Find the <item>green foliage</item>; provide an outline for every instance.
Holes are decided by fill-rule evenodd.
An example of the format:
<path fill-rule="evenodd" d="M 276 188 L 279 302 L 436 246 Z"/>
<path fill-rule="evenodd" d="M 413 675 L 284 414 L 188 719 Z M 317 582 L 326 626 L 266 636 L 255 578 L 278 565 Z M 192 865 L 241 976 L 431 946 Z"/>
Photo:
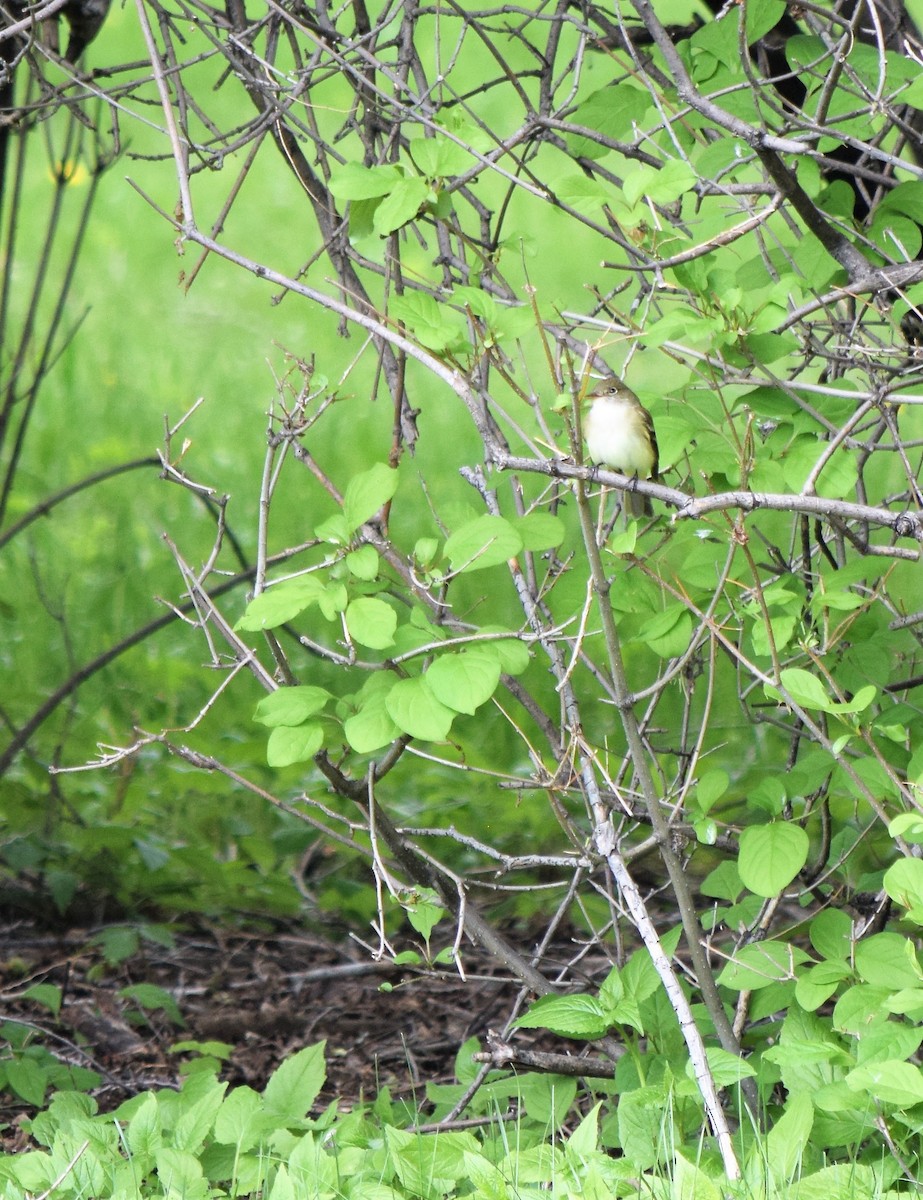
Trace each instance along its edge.
<path fill-rule="evenodd" d="M 496 12 L 348 7 L 314 20 L 279 9 L 251 27 L 198 5 L 167 15 L 120 68 L 119 119 L 137 126 L 145 183 L 179 147 L 174 167 L 153 185 L 171 239 L 208 257 L 187 275 L 196 320 L 222 313 L 204 377 L 223 405 L 181 450 L 172 430 L 163 473 L 178 488 L 169 502 L 140 487 L 114 509 L 78 504 L 79 571 L 65 558 L 66 534 L 44 528 L 12 541 L 0 616 L 18 631 L 1 653 L 40 696 L 56 688 L 56 660 L 84 645 L 105 597 L 107 646 L 125 613 L 137 625 L 161 571 L 132 569 L 169 526 L 182 583 L 221 686 L 182 639 L 84 693 L 66 758 L 141 724 L 132 744 L 102 754 L 126 775 L 113 788 L 74 774 L 37 806 L 57 743 L 16 766 L 0 851 L 8 879 L 28 879 L 63 912 L 100 891 L 124 909 L 298 911 L 286 866 L 317 836 L 353 857 L 319 902 L 369 919 L 400 962 L 465 964 L 465 935 L 484 943 L 485 904 L 564 930 L 604 954 L 604 979 L 515 950 L 494 928 L 496 953 L 542 995 L 517 1024 L 583 1040 L 623 1039 L 614 1088 L 494 1073 L 470 1103 L 480 1115 L 521 1103 L 526 1134 L 514 1168 L 489 1134 L 408 1131 L 376 1108 L 307 1120 L 323 1078 L 317 1054 L 284 1063 L 264 1094 L 224 1091 L 205 1069 L 191 1074 L 180 1098 L 152 1094 L 125 1112 L 127 1143 L 79 1098 L 61 1096 L 36 1123 L 45 1147 L 9 1176 L 21 1192 L 217 1194 L 498 1195 L 538 1186 L 588 1195 L 635 1194 L 640 1173 L 656 1195 L 719 1195 L 719 1171 L 756 1193 L 885 1195 L 897 1180 L 880 1147 L 917 1178 L 920 1087 L 923 719 L 918 701 L 921 415 L 914 362 L 898 322 L 917 316 L 922 181 L 905 145 L 922 92 L 920 64 L 832 14 L 755 0 L 704 23 L 639 4 L 649 69 L 597 10 Z M 649 410 L 659 440 L 661 480 L 634 481 L 584 462 L 581 405 L 596 375 L 622 373 Z M 129 454 L 129 433 L 108 434 L 101 406 L 118 395 L 115 349 L 93 356 L 115 383 L 65 354 L 58 397 L 102 392 L 91 438 L 61 449 L 62 407 L 31 429 L 19 512 L 42 500 L 46 466 Z M 175 383 L 185 409 L 199 388 L 179 349 L 173 378 L 157 335 L 142 336 L 134 374 L 156 380 L 150 405 Z M 58 1069 L 22 1037 L 4 1065 L 7 1087 L 38 1104 Z M 271 283 L 283 317 L 254 329 L 240 265 Z M 270 335 L 286 344 L 266 425 L 265 376 L 241 374 L 240 359 L 261 359 Z M 625 526 L 610 511 L 633 488 L 654 493 L 657 515 Z M 137 1020 L 179 1018 L 167 991 L 140 985 Z M 150 72 L 170 77 L 163 126 L 150 120 Z M 769 52 L 785 59 L 798 102 L 764 79 Z M 201 501 L 230 494 L 215 542 Z M 14 696 L 4 721 L 28 729 L 31 700 Z M 131 946 L 130 925 L 102 944 L 111 963 Z M 174 756 L 175 774 L 147 767 L 156 747 Z M 61 994 L 37 984 L 32 997 L 54 1013 Z M 409 926 L 413 949 L 394 950 L 388 936 Z M 266 130 L 285 153 L 265 166 Z M 720 1089 L 740 1131 L 733 1145 Z"/>

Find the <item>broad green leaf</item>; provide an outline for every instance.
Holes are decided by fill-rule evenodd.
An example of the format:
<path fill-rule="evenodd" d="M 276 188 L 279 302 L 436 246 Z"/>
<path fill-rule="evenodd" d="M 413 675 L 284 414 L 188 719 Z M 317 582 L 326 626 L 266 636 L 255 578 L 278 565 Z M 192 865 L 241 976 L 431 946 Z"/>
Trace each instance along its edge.
<path fill-rule="evenodd" d="M 483 515 L 464 524 L 451 535 L 445 544 L 445 553 L 451 564 L 452 570 L 458 573 L 479 570 L 505 563 L 523 549 L 522 538 L 510 522 L 499 516 Z"/>
<path fill-rule="evenodd" d="M 534 512 L 511 522 L 522 538 L 523 548 L 529 551 L 539 552 L 558 547 L 564 540 L 566 533 L 563 521 L 554 514 Z"/>
<path fill-rule="evenodd" d="M 336 581 L 330 581 L 318 598 L 318 606 L 321 612 L 327 619 L 332 621 L 337 619 L 340 613 L 344 612 L 349 602 L 349 594 L 344 584 Z"/>
<path fill-rule="evenodd" d="M 713 805 L 726 792 L 730 782 L 728 774 L 719 767 L 706 772 L 699 780 L 695 790 L 695 800 L 700 810 L 704 813 L 709 812 Z"/>
<path fill-rule="evenodd" d="M 325 582 L 316 574 L 272 586 L 250 601 L 243 615 L 236 623 L 235 629 L 239 631 L 258 631 L 275 628 L 293 619 L 319 599 L 325 588 Z"/>
<path fill-rule="evenodd" d="M 280 726 L 273 729 L 267 744 L 267 762 L 270 767 L 279 768 L 312 759 L 323 746 L 323 727 L 315 722 L 309 722 L 296 727 Z"/>
<path fill-rule="evenodd" d="M 194 1153 L 170 1147 L 163 1147 L 154 1153 L 158 1177 L 165 1197 L 174 1198 L 182 1197 L 191 1200 L 205 1200 L 208 1190 L 200 1161 Z"/>
<path fill-rule="evenodd" d="M 619 1143 L 626 1158 L 639 1170 L 653 1167 L 667 1152 L 663 1142 L 665 1113 L 669 1107 L 670 1099 L 663 1087 L 649 1086 L 640 1088 L 620 1096 L 617 1109 L 617 1123 Z"/>
<path fill-rule="evenodd" d="M 473 165 L 474 161 L 471 155 L 465 148 L 449 138 L 438 135 L 434 136 L 411 139 L 409 150 L 416 166 L 424 175 L 430 178 L 446 177 L 461 174 Z"/>
<path fill-rule="evenodd" d="M 885 871 L 883 886 L 892 900 L 910 910 L 908 915 L 919 925 L 923 923 L 923 861 L 915 858 L 902 858 Z"/>
<path fill-rule="evenodd" d="M 381 510 L 388 501 L 393 498 L 398 486 L 399 479 L 398 472 L 379 462 L 367 470 L 352 477 L 347 485 L 343 500 L 343 513 L 348 531 L 352 533 Z"/>
<path fill-rule="evenodd" d="M 485 642 L 485 647 L 489 647 L 492 654 L 496 655 L 499 661 L 501 669 L 504 673 L 515 676 L 525 672 L 531 660 L 531 654 L 526 643 L 512 636 L 508 639 Z M 502 626 L 484 625 L 480 631 L 485 634 L 507 632 Z"/>
<path fill-rule="evenodd" d="M 692 619 L 686 607 L 681 604 L 672 604 L 664 611 L 655 614 L 643 624 L 638 634 L 638 639 L 646 644 L 655 653 L 663 658 L 674 657 L 685 651 L 688 647 L 692 631 Z"/>
<path fill-rule="evenodd" d="M 789 1096 L 782 1114 L 773 1124 L 766 1137 L 766 1145 L 759 1148 L 760 1164 L 768 1163 L 771 1177 L 777 1183 L 786 1184 L 797 1175 L 804 1154 L 808 1146 L 814 1121 L 814 1109 L 810 1096 L 803 1091 Z"/>
<path fill-rule="evenodd" d="M 677 1154 L 671 1169 L 672 1179 L 672 1187 L 669 1193 L 670 1200 L 722 1200 L 724 1192 L 703 1170 L 681 1155 Z"/>
<path fill-rule="evenodd" d="M 868 1096 L 873 1104 L 883 1104 L 901 1109 L 912 1107 L 923 1102 L 923 1071 L 918 1067 L 906 1062 L 893 1060 L 855 1068 L 846 1075 L 846 1082 L 850 1089 Z"/>
<path fill-rule="evenodd" d="M 837 909 L 827 908 L 818 913 L 812 920 L 809 927 L 809 935 L 812 946 L 823 958 L 843 963 L 849 958 L 852 947 L 852 921 L 846 913 Z"/>
<path fill-rule="evenodd" d="M 782 982 L 796 977 L 796 968 L 808 960 L 807 954 L 798 947 L 779 941 L 768 941 L 744 946 L 728 961 L 718 977 L 718 983 L 734 990 L 757 990 L 778 982 Z"/>
<path fill-rule="evenodd" d="M 568 1156 L 577 1163 L 585 1161 L 586 1157 L 599 1151 L 599 1115 L 603 1102 L 599 1102 L 590 1109 L 567 1140 L 565 1150 Z"/>
<path fill-rule="evenodd" d="M 181 1026 L 185 1024 L 175 999 L 170 993 L 160 986 L 150 983 L 139 983 L 119 989 L 118 996 L 132 1000 L 141 1008 L 153 1011 L 163 1011 L 174 1024 Z"/>
<path fill-rule="evenodd" d="M 854 952 L 856 970 L 863 981 L 869 984 L 888 987 L 893 989 L 923 987 L 923 977 L 913 943 L 898 933 L 884 932 L 861 940 L 856 944 Z"/>
<path fill-rule="evenodd" d="M 156 1097 L 153 1093 L 148 1093 L 141 1105 L 135 1112 L 127 1126 L 125 1133 L 127 1147 L 133 1155 L 154 1155 L 161 1147 L 163 1143 L 160 1109 Z"/>
<path fill-rule="evenodd" d="M 446 911 L 435 890 L 423 888 L 411 893 L 405 893 L 400 896 L 399 903 L 404 910 L 412 927 L 421 935 L 428 945 L 432 931 L 443 917 Z"/>
<path fill-rule="evenodd" d="M 652 100 L 648 91 L 629 82 L 607 86 L 594 93 L 580 104 L 571 118 L 572 124 L 593 130 L 612 140 L 620 141 L 633 134 L 633 123 L 641 120 L 652 107 Z M 602 145 L 596 140 L 584 134 L 572 134 L 567 137 L 568 146 L 574 157 L 601 158 L 609 153 L 609 147 Z"/>
<path fill-rule="evenodd" d="M 361 597 L 352 601 L 346 609 L 345 616 L 347 628 L 352 639 L 362 645 L 372 649 L 384 649 L 393 645 L 395 632 L 397 625 L 397 616 L 392 606 L 385 601 L 374 597 Z"/>
<path fill-rule="evenodd" d="M 398 181 L 384 198 L 376 210 L 373 219 L 373 229 L 381 236 L 386 236 L 414 219 L 431 195 L 430 185 L 424 180 L 417 177 L 407 177 Z"/>
<path fill-rule="evenodd" d="M 196 1153 L 200 1152 L 207 1136 L 211 1131 L 217 1114 L 222 1104 L 227 1084 L 215 1081 L 213 1085 L 205 1094 L 191 1104 L 184 1104 L 174 1126 L 171 1141 L 175 1149 Z"/>
<path fill-rule="evenodd" d="M 818 964 L 800 976 L 796 984 L 795 995 L 796 1000 L 806 1011 L 814 1012 L 837 992 L 841 983 L 852 975 L 848 963 L 837 961 L 829 961 Z"/>
<path fill-rule="evenodd" d="M 383 165 L 368 167 L 355 163 L 345 163 L 337 167 L 331 178 L 330 190 L 336 198 L 348 200 L 371 199 L 388 195 L 400 181 L 404 179 L 404 174 L 398 167 L 391 165 Z"/>
<path fill-rule="evenodd" d="M 569 173 L 551 183 L 551 190 L 561 203 L 584 215 L 593 215 L 599 212 L 605 203 L 614 197 L 596 179 L 577 173 Z"/>
<path fill-rule="evenodd" d="M 386 693 L 376 693 L 360 700 L 360 705 L 356 713 L 344 722 L 344 732 L 350 746 L 358 753 L 371 753 L 389 744 L 401 735 L 401 730 L 388 713 L 386 702 Z"/>
<path fill-rule="evenodd" d="M 498 656 L 491 653 L 491 644 L 486 642 L 482 649 L 463 650 L 457 653 L 440 654 L 426 672 L 424 677 L 436 699 L 449 708 L 461 713 L 472 714 L 493 695 L 500 678 L 501 670 Z"/>
<path fill-rule="evenodd" d="M 442 704 L 435 696 L 423 677 L 399 680 L 385 698 L 385 706 L 388 714 L 401 731 L 417 738 L 430 741 L 442 741 L 447 737 L 455 716 L 455 711 Z"/>
<path fill-rule="evenodd" d="M 544 996 L 535 1001 L 525 1013 L 515 1020 L 514 1026 L 518 1028 L 543 1028 L 564 1037 L 580 1039 L 593 1039 L 604 1035 L 611 1025 L 600 1003 L 595 997 L 582 994 L 565 996 Z"/>
<path fill-rule="evenodd" d="M 757 1073 L 751 1064 L 739 1055 L 728 1052 L 717 1046 L 709 1046 L 706 1052 L 707 1061 L 713 1077 L 720 1087 L 729 1086 L 739 1082 L 745 1078 L 754 1078 Z M 689 1078 L 695 1078 L 694 1071 L 690 1060 L 686 1065 L 686 1073 Z"/>
<path fill-rule="evenodd" d="M 369 545 L 364 545 L 346 555 L 346 564 L 349 571 L 355 578 L 365 581 L 372 581 L 377 578 L 380 567 L 380 557 L 375 548 Z"/>
<path fill-rule="evenodd" d="M 325 689 L 309 685 L 301 685 L 279 688 L 262 699 L 257 705 L 254 715 L 254 720 L 268 727 L 300 725 L 309 717 L 314 715 L 324 707 L 330 698 L 330 694 Z"/>
<path fill-rule="evenodd" d="M 326 1078 L 326 1070 L 324 1056 L 326 1042 L 321 1042 L 305 1048 L 283 1061 L 270 1077 L 263 1093 L 264 1110 L 282 1123 L 301 1120 L 314 1102 Z"/>
<path fill-rule="evenodd" d="M 837 1001 L 833 1011 L 833 1027 L 842 1032 L 862 1036 L 873 1028 L 876 1023 L 884 1023 L 887 1017 L 887 1007 L 892 989 L 885 986 L 874 986 L 867 984 L 855 984 L 844 991 Z"/>
<path fill-rule="evenodd" d="M 743 830 L 740 836 L 740 849 L 738 859 L 738 871 L 745 886 L 757 895 L 768 898 L 778 895 L 797 875 L 805 865 L 809 849 L 809 838 L 803 829 L 795 824 L 778 822 L 760 826 L 751 826 Z"/>
<path fill-rule="evenodd" d="M 389 316 L 394 320 L 402 322 L 417 341 L 427 349 L 437 352 L 463 349 L 467 342 L 460 315 L 448 306 L 438 304 L 434 297 L 426 293 L 413 291 L 392 298 L 389 309 Z"/>
<path fill-rule="evenodd" d="M 244 1152 L 257 1144 L 263 1129 L 261 1118 L 262 1108 L 262 1097 L 249 1087 L 245 1085 L 234 1088 L 225 1098 L 216 1116 L 214 1124 L 214 1136 L 217 1142 L 236 1146 L 239 1152 Z"/>
<path fill-rule="evenodd" d="M 59 1013 L 61 1008 L 63 996 L 60 986 L 47 983 L 36 983 L 27 988 L 23 993 L 23 997 L 40 1004 L 51 1011 L 56 1017 Z"/>
<path fill-rule="evenodd" d="M 777 25 L 787 9 L 783 0 L 747 0 L 744 7 L 746 35 L 747 42 L 752 45 Z"/>

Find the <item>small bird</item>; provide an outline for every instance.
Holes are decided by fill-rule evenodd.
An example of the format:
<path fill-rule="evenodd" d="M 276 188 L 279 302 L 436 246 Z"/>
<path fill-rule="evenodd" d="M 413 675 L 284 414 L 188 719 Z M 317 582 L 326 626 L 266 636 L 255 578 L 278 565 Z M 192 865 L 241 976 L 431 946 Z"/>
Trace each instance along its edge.
<path fill-rule="evenodd" d="M 616 377 L 611 377 L 600 384 L 590 395 L 591 406 L 584 422 L 584 434 L 589 456 L 592 461 L 608 466 L 626 475 L 658 481 L 659 453 L 654 425 L 650 414 L 630 388 Z M 654 515 L 650 498 L 626 490 L 624 503 L 627 514 L 634 518 Z"/>

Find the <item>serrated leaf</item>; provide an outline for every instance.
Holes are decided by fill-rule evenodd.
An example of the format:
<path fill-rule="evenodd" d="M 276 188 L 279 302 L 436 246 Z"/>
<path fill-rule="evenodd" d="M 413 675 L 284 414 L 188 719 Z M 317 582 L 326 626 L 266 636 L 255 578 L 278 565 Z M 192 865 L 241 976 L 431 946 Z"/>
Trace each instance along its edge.
<path fill-rule="evenodd" d="M 326 1041 L 303 1049 L 287 1059 L 273 1072 L 263 1092 L 263 1101 L 265 1112 L 279 1118 L 279 1123 L 301 1120 L 314 1102 L 326 1078 L 326 1070 L 324 1056 Z"/>
<path fill-rule="evenodd" d="M 482 649 L 464 650 L 457 653 L 441 654 L 427 670 L 424 677 L 436 698 L 449 708 L 461 713 L 472 714 L 493 695 L 500 678 L 501 670 L 498 656 L 490 654 L 487 645 Z"/>
<path fill-rule="evenodd" d="M 325 689 L 308 685 L 281 688 L 265 697 L 258 703 L 254 715 L 254 720 L 268 727 L 300 725 L 309 717 L 320 711 L 331 697 Z"/>
<path fill-rule="evenodd" d="M 385 705 L 387 712 L 401 731 L 413 737 L 431 741 L 442 741 L 447 737 L 456 712 L 442 704 L 435 696 L 423 677 L 399 680 L 387 695 Z"/>
<path fill-rule="evenodd" d="M 360 597 L 350 603 L 346 609 L 345 616 L 347 628 L 352 639 L 362 645 L 372 649 L 384 649 L 393 645 L 395 632 L 397 625 L 397 615 L 389 603 L 375 597 Z"/>
<path fill-rule="evenodd" d="M 514 1026 L 518 1028 L 543 1028 L 562 1036 L 581 1039 L 590 1039 L 603 1036 L 610 1026 L 598 1000 L 591 996 L 578 994 L 566 996 L 544 996 L 535 1001 L 525 1013 L 514 1021 Z"/>
<path fill-rule="evenodd" d="M 461 573 L 484 569 L 504 563 L 522 551 L 522 539 L 511 523 L 499 516 L 483 515 L 464 524 L 450 536 L 445 545 L 445 553 L 450 562 L 453 571 Z"/>
<path fill-rule="evenodd" d="M 806 863 L 810 844 L 807 833 L 797 824 L 776 822 L 771 824 L 746 828 L 741 832 L 738 869 L 741 880 L 748 889 L 757 895 L 767 898 L 776 896 L 794 879 Z"/>
<path fill-rule="evenodd" d="M 343 514 L 349 534 L 353 532 L 381 510 L 386 503 L 393 498 L 398 486 L 399 478 L 398 472 L 379 462 L 369 469 L 352 477 L 345 490 L 343 501 Z"/>
<path fill-rule="evenodd" d="M 319 724 L 313 722 L 294 727 L 280 726 L 272 730 L 267 745 L 267 762 L 270 767 L 279 768 L 312 759 L 320 749 L 323 743 L 323 729 Z"/>

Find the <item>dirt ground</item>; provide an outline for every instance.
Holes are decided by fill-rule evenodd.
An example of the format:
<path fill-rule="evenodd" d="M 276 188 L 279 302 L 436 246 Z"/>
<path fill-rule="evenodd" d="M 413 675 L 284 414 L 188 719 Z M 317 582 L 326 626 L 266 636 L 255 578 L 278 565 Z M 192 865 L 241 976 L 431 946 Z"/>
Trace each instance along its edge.
<path fill-rule="evenodd" d="M 327 1080 L 319 1105 L 338 1097 L 343 1104 L 374 1095 L 386 1084 L 397 1097 L 431 1082 L 452 1082 L 454 1057 L 463 1041 L 503 1025 L 520 990 L 492 961 L 467 947 L 465 954 L 466 983 L 455 971 L 421 972 L 374 961 L 366 949 L 352 942 L 336 943 L 298 931 L 261 934 L 205 928 L 179 933 L 169 949 L 144 941 L 138 953 L 115 967 L 106 963 L 90 931 L 46 932 L 23 923 L 9 925 L 0 935 L 0 988 L 4 1019 L 31 1022 L 37 1040 L 63 1061 L 98 1071 L 104 1082 L 94 1094 L 102 1109 L 109 1110 L 137 1091 L 178 1084 L 182 1059 L 170 1047 L 183 1040 L 220 1041 L 235 1047 L 221 1075 L 232 1085 L 247 1084 L 259 1091 L 283 1057 L 326 1038 Z M 175 1000 L 186 1026 L 174 1025 L 162 1011 L 152 1011 L 143 1019 L 134 1000 L 120 992 L 139 983 L 156 984 Z M 6 1091 L 0 1091 L 0 1148 L 24 1148 L 19 1123 L 33 1110 Z M 59 1015 L 22 994 L 36 983 L 57 984 L 64 993 Z"/>

